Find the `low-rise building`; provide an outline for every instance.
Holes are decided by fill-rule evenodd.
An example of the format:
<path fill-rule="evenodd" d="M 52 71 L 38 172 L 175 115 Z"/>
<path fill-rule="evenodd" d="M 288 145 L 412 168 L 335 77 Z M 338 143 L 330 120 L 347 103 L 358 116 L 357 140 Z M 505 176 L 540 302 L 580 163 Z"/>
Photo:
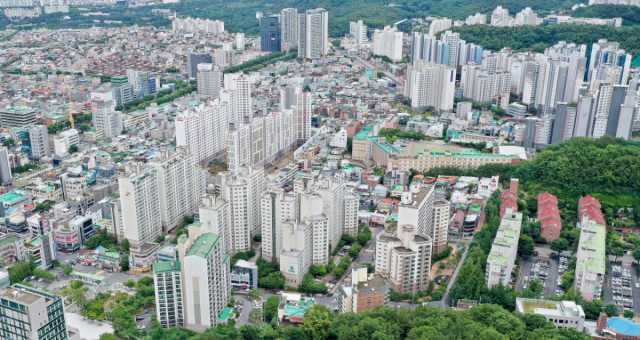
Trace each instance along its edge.
<path fill-rule="evenodd" d="M 487 286 L 490 288 L 501 283 L 506 287 L 509 283 L 517 253 L 518 243 L 521 229 L 522 219 L 522 213 L 514 212 L 511 208 L 507 208 L 506 214 L 502 218 L 495 238 L 491 250 L 487 259 L 485 274 Z"/>
<path fill-rule="evenodd" d="M 258 287 L 258 266 L 254 263 L 249 262 L 244 260 L 238 260 L 235 265 L 234 264 L 230 275 L 231 281 L 231 285 L 234 290 L 257 289 Z"/>
<path fill-rule="evenodd" d="M 129 270 L 138 273 L 146 273 L 152 271 L 152 264 L 156 261 L 157 252 L 160 246 L 158 243 L 147 243 L 145 242 L 139 246 L 130 248 L 129 259 Z"/>
<path fill-rule="evenodd" d="M 278 322 L 287 321 L 295 323 L 302 323 L 308 310 L 315 306 L 315 301 L 311 298 L 302 297 L 300 294 L 294 294 L 284 293 L 282 295 L 280 304 L 278 308 Z"/>
<path fill-rule="evenodd" d="M 396 154 L 389 156 L 389 162 L 387 166 L 387 170 L 401 170 L 408 171 L 412 169 L 419 171 L 426 171 L 432 168 L 438 167 L 450 166 L 464 168 L 476 168 L 481 165 L 494 164 L 515 164 L 520 162 L 520 158 L 515 155 L 501 155 L 487 154 L 476 151 L 463 151 L 459 153 L 454 153 L 446 151 L 441 153 L 431 152 L 418 153 L 416 156 Z"/>
<path fill-rule="evenodd" d="M 577 256 L 575 274 L 575 288 L 579 290 L 586 301 L 599 300 L 603 291 L 603 287 L 605 276 L 605 247 L 606 231 L 605 226 L 598 224 L 595 220 L 591 220 L 585 217 L 582 221 L 582 227 L 580 230 L 580 235 Z"/>
<path fill-rule="evenodd" d="M 522 314 L 529 313 L 538 314 L 544 316 L 547 322 L 551 322 L 558 328 L 566 329 L 569 328 L 574 328 L 580 332 L 582 332 L 584 328 L 585 313 L 580 305 L 578 305 L 573 301 L 556 301 L 520 298 L 516 298 L 516 310 Z"/>
<path fill-rule="evenodd" d="M 352 268 L 352 280 L 350 285 L 341 285 L 338 292 L 338 309 L 340 314 L 348 312 L 353 312 L 358 313 L 367 310 L 371 310 L 378 306 L 388 306 L 390 297 L 391 283 L 386 277 L 378 273 L 368 274 L 366 266 Z"/>

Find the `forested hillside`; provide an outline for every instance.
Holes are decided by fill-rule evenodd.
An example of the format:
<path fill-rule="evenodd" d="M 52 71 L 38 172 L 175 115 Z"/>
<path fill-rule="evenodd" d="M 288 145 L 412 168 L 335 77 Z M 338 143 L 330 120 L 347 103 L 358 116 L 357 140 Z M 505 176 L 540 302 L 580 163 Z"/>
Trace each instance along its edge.
<path fill-rule="evenodd" d="M 634 56 L 640 52 L 640 26 L 623 27 L 561 24 L 563 25 L 539 26 L 498 27 L 479 25 L 456 27 L 452 28 L 453 31 L 460 32 L 461 38 L 470 43 L 478 44 L 489 50 L 497 51 L 505 47 L 510 47 L 515 50 L 524 49 L 542 53 L 546 48 L 562 40 L 579 44 L 591 45 L 601 39 L 620 42 L 622 48 Z"/>
<path fill-rule="evenodd" d="M 630 26 L 640 24 L 640 7 L 635 6 L 617 5 L 593 5 L 588 7 L 579 8 L 569 13 L 574 17 L 593 18 L 603 18 L 607 19 L 619 17 L 623 19 L 622 26 Z"/>
<path fill-rule="evenodd" d="M 529 0 L 518 1 L 514 0 L 499 1 L 491 0 L 466 1 L 458 0 L 403 0 L 397 1 L 369 0 L 286 0 L 275 2 L 256 0 L 240 0 L 231 2 L 218 0 L 183 0 L 178 3 L 130 8 L 121 5 L 115 6 L 85 7 L 111 14 L 108 20 L 120 20 L 125 25 L 143 25 L 168 26 L 171 22 L 162 16 L 151 13 L 152 8 L 170 9 L 177 12 L 179 16 L 194 16 L 223 20 L 229 32 L 244 32 L 250 35 L 259 35 L 258 21 L 255 17 L 256 12 L 277 13 L 284 8 L 297 8 L 302 11 L 308 9 L 320 7 L 327 9 L 329 13 L 329 34 L 334 37 L 343 35 L 349 31 L 349 21 L 361 20 L 371 28 L 380 28 L 406 18 L 424 17 L 428 15 L 445 16 L 455 19 L 463 19 L 478 12 L 488 14 L 498 5 L 508 8 L 513 15 L 526 7 L 532 7 L 535 11 L 567 10 L 575 3 L 584 1 L 573 1 L 547 0 L 543 1 Z M 94 18 L 82 17 L 79 11 L 72 7 L 71 12 L 66 15 L 61 13 L 42 16 L 38 18 L 21 20 L 18 24 L 27 24 L 32 23 L 52 28 L 79 27 L 81 23 L 92 23 Z M 0 29 L 12 23 L 3 16 L 0 19 Z M 67 20 L 62 19 L 67 15 L 71 18 Z M 387 5 L 394 3 L 392 7 Z"/>

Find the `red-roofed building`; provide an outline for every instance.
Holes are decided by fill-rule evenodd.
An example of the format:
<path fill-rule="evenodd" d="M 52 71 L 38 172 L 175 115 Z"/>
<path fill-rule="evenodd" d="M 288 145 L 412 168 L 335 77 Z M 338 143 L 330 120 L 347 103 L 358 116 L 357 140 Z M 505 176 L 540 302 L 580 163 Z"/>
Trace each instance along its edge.
<path fill-rule="evenodd" d="M 579 201 L 578 216 L 581 223 L 585 215 L 586 215 L 588 219 L 596 221 L 597 224 L 604 226 L 606 223 L 601 211 L 601 205 L 599 201 L 591 196 L 582 197 Z"/>
<path fill-rule="evenodd" d="M 540 236 L 544 238 L 548 243 L 559 237 L 562 227 L 561 222 L 561 218 L 559 214 L 557 197 L 548 193 L 543 193 L 538 198 L 538 219 L 541 223 L 541 229 Z"/>
<path fill-rule="evenodd" d="M 516 212 L 518 211 L 517 198 L 515 194 L 514 194 L 510 191 L 505 191 L 500 194 L 501 199 L 502 197 L 502 202 L 500 206 L 500 217 L 501 219 L 506 212 L 507 208 L 507 207 L 511 207 L 515 213 Z"/>
<path fill-rule="evenodd" d="M 587 197 L 582 197 L 579 201 L 579 207 L 578 207 L 580 211 L 587 208 L 589 206 L 591 206 L 598 209 L 601 209 L 601 205 L 599 201 L 591 196 L 585 196 Z"/>

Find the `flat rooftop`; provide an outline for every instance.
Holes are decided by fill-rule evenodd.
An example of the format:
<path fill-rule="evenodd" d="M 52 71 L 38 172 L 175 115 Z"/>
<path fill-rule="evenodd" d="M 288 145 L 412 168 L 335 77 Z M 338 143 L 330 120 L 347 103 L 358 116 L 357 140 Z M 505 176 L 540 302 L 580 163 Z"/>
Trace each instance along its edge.
<path fill-rule="evenodd" d="M 358 290 L 362 290 L 371 289 L 381 288 L 387 285 L 387 281 L 381 274 L 377 273 L 371 276 L 366 282 L 359 282 L 358 285 Z"/>

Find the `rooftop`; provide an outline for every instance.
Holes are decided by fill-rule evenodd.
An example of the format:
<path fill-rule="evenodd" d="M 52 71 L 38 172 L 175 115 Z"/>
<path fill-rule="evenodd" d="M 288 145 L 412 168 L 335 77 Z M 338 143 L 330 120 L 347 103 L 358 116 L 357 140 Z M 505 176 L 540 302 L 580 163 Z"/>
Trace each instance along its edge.
<path fill-rule="evenodd" d="M 11 192 L 4 195 L 0 196 L 0 201 L 10 203 L 20 199 L 26 197 L 26 195 L 18 194 L 14 192 Z"/>
<path fill-rule="evenodd" d="M 190 250 L 186 254 L 185 256 L 198 256 L 203 258 L 207 258 L 211 253 L 215 246 L 219 241 L 220 237 L 218 235 L 211 233 L 205 233 L 196 240 Z"/>
<path fill-rule="evenodd" d="M 154 273 L 162 273 L 177 272 L 181 271 L 181 265 L 179 261 L 169 261 L 165 262 L 157 262 L 153 263 L 153 269 Z"/>
<path fill-rule="evenodd" d="M 618 333 L 626 335 L 630 335 L 635 336 L 640 335 L 640 325 L 634 321 L 624 318 L 611 318 L 607 321 L 607 325 Z"/>

